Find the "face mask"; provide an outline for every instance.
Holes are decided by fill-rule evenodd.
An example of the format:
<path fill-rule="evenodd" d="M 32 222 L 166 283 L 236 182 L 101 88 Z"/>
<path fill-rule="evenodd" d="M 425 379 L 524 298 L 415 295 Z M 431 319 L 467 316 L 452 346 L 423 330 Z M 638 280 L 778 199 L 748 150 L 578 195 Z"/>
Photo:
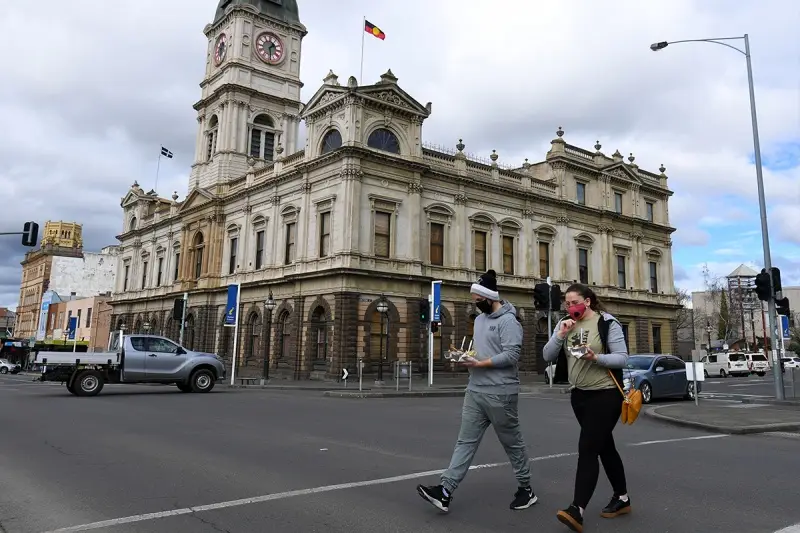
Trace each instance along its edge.
<path fill-rule="evenodd" d="M 487 314 L 491 313 L 492 309 L 492 302 L 488 300 L 482 300 L 477 302 L 476 303 L 476 307 L 483 313 Z"/>
<path fill-rule="evenodd" d="M 587 308 L 585 304 L 581 303 L 579 304 L 570 306 L 568 309 L 568 313 L 572 319 L 576 320 L 580 320 L 583 316 Z"/>

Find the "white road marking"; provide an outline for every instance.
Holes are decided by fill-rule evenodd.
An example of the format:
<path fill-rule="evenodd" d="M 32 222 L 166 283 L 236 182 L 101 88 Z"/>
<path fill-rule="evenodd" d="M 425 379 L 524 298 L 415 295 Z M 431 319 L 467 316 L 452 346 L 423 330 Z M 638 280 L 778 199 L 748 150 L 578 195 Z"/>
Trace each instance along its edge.
<path fill-rule="evenodd" d="M 338 484 L 269 494 L 260 496 L 185 508 L 142 514 L 56 529 L 44 533 L 68 533 L 98 529 L 132 523 L 148 521 L 189 514 L 255 504 L 272 501 L 327 492 L 393 483 L 442 474 L 446 469 L 440 469 L 384 478 Z M 694 440 L 729 437 L 725 434 L 709 435 L 634 443 L 626 444 L 630 446 L 636 446 Z M 577 452 L 568 452 L 530 458 L 531 463 L 562 458 L 577 456 Z M 479 470 L 490 469 L 510 465 L 508 461 L 470 466 L 469 470 Z M 779 533 L 800 533 L 791 530 Z"/>
<path fill-rule="evenodd" d="M 793 525 L 782 529 L 775 532 L 773 533 L 800 533 L 800 523 Z"/>
<path fill-rule="evenodd" d="M 635 443 L 627 444 L 630 446 L 640 446 L 656 444 L 678 442 L 684 441 L 699 440 L 722 438 L 731 436 L 727 434 L 715 434 L 713 435 L 706 435 L 689 437 L 670 439 L 647 441 Z"/>

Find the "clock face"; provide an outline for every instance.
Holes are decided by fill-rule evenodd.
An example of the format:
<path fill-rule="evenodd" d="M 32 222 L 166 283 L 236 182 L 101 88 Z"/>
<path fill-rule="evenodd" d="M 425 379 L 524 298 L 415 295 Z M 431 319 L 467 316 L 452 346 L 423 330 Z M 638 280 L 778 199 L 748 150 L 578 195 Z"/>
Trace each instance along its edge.
<path fill-rule="evenodd" d="M 266 32 L 259 35 L 256 40 L 255 47 L 258 56 L 264 61 L 270 64 L 279 64 L 283 58 L 285 50 L 284 45 L 280 38 L 274 34 L 269 32 Z"/>
<path fill-rule="evenodd" d="M 221 34 L 218 38 L 215 45 L 214 52 L 214 60 L 216 65 L 220 65 L 224 60 L 226 56 L 227 50 L 227 38 L 225 34 Z"/>

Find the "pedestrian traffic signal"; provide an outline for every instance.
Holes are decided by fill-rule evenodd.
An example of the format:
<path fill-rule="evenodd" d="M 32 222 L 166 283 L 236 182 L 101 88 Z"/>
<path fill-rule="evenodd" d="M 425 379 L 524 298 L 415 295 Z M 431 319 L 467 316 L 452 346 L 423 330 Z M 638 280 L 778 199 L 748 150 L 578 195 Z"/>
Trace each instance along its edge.
<path fill-rule="evenodd" d="M 778 315 L 784 315 L 788 317 L 792 316 L 791 315 L 790 310 L 789 304 L 790 305 L 788 297 L 783 297 L 785 298 L 775 300 L 776 306 L 776 310 Z"/>
<path fill-rule="evenodd" d="M 178 321 L 183 321 L 183 316 L 184 306 L 186 301 L 183 298 L 174 300 L 173 312 L 172 319 Z"/>
<path fill-rule="evenodd" d="M 437 322 L 431 322 L 430 326 L 431 330 L 431 334 L 432 333 L 436 334 L 434 333 L 438 332 L 439 328 L 439 323 Z"/>
<path fill-rule="evenodd" d="M 29 221 L 31 222 L 25 222 L 21 241 L 23 246 L 34 247 L 37 245 L 39 225 L 35 222 Z"/>
<path fill-rule="evenodd" d="M 430 302 L 427 300 L 422 300 L 419 307 L 420 323 L 426 323 L 429 321 L 430 311 Z"/>
<path fill-rule="evenodd" d="M 548 308 L 550 286 L 546 283 L 539 283 L 534 286 L 534 302 L 535 308 L 540 310 L 544 310 Z"/>
<path fill-rule="evenodd" d="M 774 294 L 782 291 L 781 279 L 780 275 L 780 271 L 778 267 L 771 267 L 772 277 L 772 283 Z"/>
<path fill-rule="evenodd" d="M 772 293 L 770 281 L 770 276 L 766 269 L 762 269 L 761 273 L 757 274 L 755 280 L 755 290 L 759 300 L 764 301 L 769 301 L 772 297 Z"/>
<path fill-rule="evenodd" d="M 550 309 L 557 312 L 561 307 L 562 295 L 561 290 L 559 285 L 552 285 L 550 288 L 550 301 L 551 305 Z"/>

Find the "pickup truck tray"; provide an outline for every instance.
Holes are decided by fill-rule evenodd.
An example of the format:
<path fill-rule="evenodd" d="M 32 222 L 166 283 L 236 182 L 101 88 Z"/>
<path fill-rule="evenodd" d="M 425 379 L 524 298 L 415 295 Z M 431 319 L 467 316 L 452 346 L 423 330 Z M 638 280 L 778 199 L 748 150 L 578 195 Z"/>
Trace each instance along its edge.
<path fill-rule="evenodd" d="M 114 365 L 119 364 L 119 354 L 115 352 L 58 352 L 53 351 L 49 352 L 40 352 L 36 355 L 35 364 L 58 365 L 74 365 L 79 364 L 106 365 Z"/>

